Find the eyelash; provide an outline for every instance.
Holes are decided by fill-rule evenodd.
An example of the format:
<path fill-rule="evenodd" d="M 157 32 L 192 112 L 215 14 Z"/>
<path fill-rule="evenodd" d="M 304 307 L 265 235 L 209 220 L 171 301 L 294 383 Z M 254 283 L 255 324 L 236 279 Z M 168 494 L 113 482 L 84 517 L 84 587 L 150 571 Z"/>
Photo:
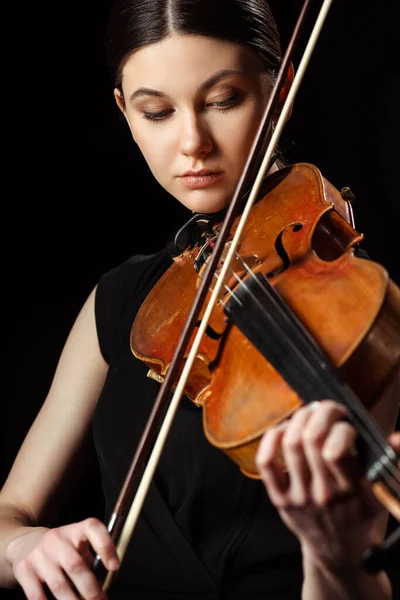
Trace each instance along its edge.
<path fill-rule="evenodd" d="M 169 109 L 162 111 L 153 113 L 149 112 L 143 112 L 143 118 L 150 121 L 157 122 L 165 120 L 172 112 L 170 109 Z"/>
<path fill-rule="evenodd" d="M 219 112 L 224 113 L 235 107 L 237 105 L 240 98 L 240 93 L 236 92 L 224 101 L 211 103 L 206 106 L 216 107 Z M 144 119 L 155 123 L 164 121 L 174 112 L 170 109 L 166 109 L 166 110 L 158 112 L 143 112 L 143 117 Z"/>

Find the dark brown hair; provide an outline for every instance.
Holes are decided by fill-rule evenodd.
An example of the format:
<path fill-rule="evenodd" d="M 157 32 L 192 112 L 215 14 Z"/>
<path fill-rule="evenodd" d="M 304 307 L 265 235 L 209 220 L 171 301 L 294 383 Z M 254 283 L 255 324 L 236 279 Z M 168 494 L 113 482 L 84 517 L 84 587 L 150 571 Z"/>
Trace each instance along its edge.
<path fill-rule="evenodd" d="M 173 32 L 185 34 L 195 34 L 229 41 L 248 47 L 264 61 L 266 72 L 274 73 L 278 71 L 281 58 L 280 38 L 275 21 L 269 6 L 265 0 L 116 0 L 111 10 L 106 35 L 106 60 L 114 86 L 121 90 L 122 69 L 129 56 L 135 51 L 147 45 L 161 41 Z"/>

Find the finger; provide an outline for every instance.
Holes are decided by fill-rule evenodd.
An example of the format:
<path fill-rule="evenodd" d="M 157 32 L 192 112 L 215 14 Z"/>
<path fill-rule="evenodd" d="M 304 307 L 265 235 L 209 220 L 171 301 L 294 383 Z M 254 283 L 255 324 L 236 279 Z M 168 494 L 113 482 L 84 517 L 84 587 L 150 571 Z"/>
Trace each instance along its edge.
<path fill-rule="evenodd" d="M 67 539 L 61 535 L 60 530 L 53 530 L 51 537 L 49 534 L 47 547 L 34 552 L 34 557 L 37 564 L 39 573 L 55 597 L 64 600 L 70 600 L 78 598 L 89 598 L 93 600 L 99 598 L 104 598 L 104 593 L 101 588 L 100 584 L 85 559 L 71 543 L 71 540 Z"/>
<path fill-rule="evenodd" d="M 334 423 L 344 418 L 347 414 L 347 410 L 339 404 L 330 400 L 326 400 L 319 403 L 317 409 L 312 412 L 303 430 L 302 434 L 304 453 L 311 472 L 311 484 L 310 489 L 312 498 L 316 503 L 321 505 L 327 503 L 332 497 L 337 489 L 335 479 L 332 473 L 328 468 L 322 456 L 322 448 L 329 433 Z"/>
<path fill-rule="evenodd" d="M 83 543 L 88 542 L 99 557 L 106 568 L 111 571 L 119 570 L 120 562 L 115 545 L 105 525 L 100 521 L 93 518 L 89 518 L 67 529 L 61 528 L 61 535 L 67 536 L 72 542 L 75 547 L 80 550 Z"/>
<path fill-rule="evenodd" d="M 26 558 L 18 563 L 14 569 L 15 576 L 25 595 L 28 600 L 47 600 L 46 594 L 45 594 L 42 583 L 35 571 Z"/>
<path fill-rule="evenodd" d="M 104 593 L 98 580 L 91 569 L 88 566 L 85 560 L 74 548 L 67 544 L 61 544 L 59 552 L 59 558 L 61 567 L 68 576 L 77 591 L 82 598 L 90 598 L 91 600 L 105 598 Z"/>
<path fill-rule="evenodd" d="M 282 423 L 268 430 L 263 436 L 259 445 L 256 457 L 256 465 L 267 490 L 269 496 L 274 505 L 278 507 L 285 505 L 285 494 L 288 488 L 289 482 L 289 478 L 285 466 L 283 465 L 281 451 L 281 440 L 287 424 Z"/>
<path fill-rule="evenodd" d="M 54 544 L 51 555 L 46 551 L 41 549 L 34 552 L 32 558 L 35 562 L 38 574 L 43 582 L 45 582 L 50 591 L 55 598 L 59 600 L 77 600 L 78 596 L 74 591 L 66 575 L 59 564 L 53 559 L 56 555 L 58 560 L 59 549 L 58 544 Z"/>
<path fill-rule="evenodd" d="M 304 429 L 309 419 L 315 408 L 314 403 L 303 407 L 292 415 L 282 439 L 282 444 L 284 459 L 288 467 L 290 483 L 291 502 L 299 507 L 307 503 L 309 496 L 309 487 L 311 479 L 310 470 L 303 449 L 303 442 L 302 438 Z"/>
<path fill-rule="evenodd" d="M 335 479 L 338 490 L 344 493 L 353 491 L 356 483 L 359 481 L 360 471 L 355 444 L 357 436 L 356 430 L 348 423 L 344 421 L 339 421 L 333 425 L 323 445 L 322 452 L 322 457 L 328 469 Z"/>

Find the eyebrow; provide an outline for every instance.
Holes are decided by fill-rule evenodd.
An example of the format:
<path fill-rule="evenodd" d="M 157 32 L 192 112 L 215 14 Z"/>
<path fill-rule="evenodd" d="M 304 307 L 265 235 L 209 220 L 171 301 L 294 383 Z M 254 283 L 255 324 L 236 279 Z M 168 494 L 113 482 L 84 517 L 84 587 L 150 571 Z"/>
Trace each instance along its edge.
<path fill-rule="evenodd" d="M 244 76 L 245 72 L 242 70 L 224 69 L 219 71 L 214 74 L 204 82 L 200 85 L 199 91 L 204 91 L 209 89 L 212 87 L 222 79 L 229 76 L 235 75 Z M 137 98 L 142 96 L 159 97 L 165 97 L 166 95 L 160 91 L 145 87 L 141 87 L 134 91 L 129 97 L 129 102 L 131 102 Z"/>

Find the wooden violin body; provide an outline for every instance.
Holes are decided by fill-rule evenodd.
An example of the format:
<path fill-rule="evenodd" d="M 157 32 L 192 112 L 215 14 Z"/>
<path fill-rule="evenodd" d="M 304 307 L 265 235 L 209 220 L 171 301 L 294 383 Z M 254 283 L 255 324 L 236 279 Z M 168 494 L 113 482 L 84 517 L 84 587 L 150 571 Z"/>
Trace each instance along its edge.
<path fill-rule="evenodd" d="M 253 206 L 242 236 L 237 258 L 223 292 L 214 308 L 184 392 L 203 409 L 204 432 L 210 443 L 224 451 L 248 477 L 258 478 L 255 457 L 260 438 L 268 428 L 291 415 L 304 401 L 239 328 L 227 316 L 226 307 L 238 289 L 256 274 L 264 274 L 287 305 L 300 320 L 321 349 L 339 370 L 347 384 L 367 407 L 371 406 L 400 365 L 400 291 L 382 266 L 372 261 L 355 256 L 354 250 L 363 237 L 348 222 L 347 205 L 339 193 L 312 164 L 300 163 L 275 172 L 266 179 L 258 202 Z M 162 380 L 167 371 L 207 260 L 206 249 L 200 249 L 205 258 L 200 269 L 194 269 L 194 261 L 199 259 L 199 249 L 189 248 L 176 258 L 142 304 L 131 330 L 131 351 Z M 204 242 L 206 248 L 212 248 L 212 239 Z M 218 235 L 219 227 L 216 223 L 213 234 Z"/>

